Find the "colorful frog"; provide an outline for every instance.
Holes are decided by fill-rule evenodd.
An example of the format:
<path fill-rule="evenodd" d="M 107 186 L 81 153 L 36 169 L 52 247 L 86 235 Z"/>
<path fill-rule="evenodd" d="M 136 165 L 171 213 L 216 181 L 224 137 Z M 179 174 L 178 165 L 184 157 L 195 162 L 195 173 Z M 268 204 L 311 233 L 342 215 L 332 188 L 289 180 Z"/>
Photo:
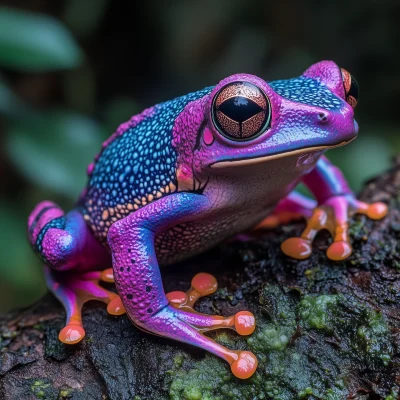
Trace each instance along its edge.
<path fill-rule="evenodd" d="M 230 328 L 242 335 L 250 335 L 255 329 L 254 315 L 244 310 L 228 317 L 201 314 L 192 309 L 196 300 L 217 291 L 217 282 L 211 274 L 199 273 L 193 279 L 189 292 L 164 293 L 159 266 L 176 262 L 208 249 L 228 237 L 255 227 L 270 227 L 304 216 L 308 222 L 301 237 L 288 239 L 282 245 L 282 251 L 291 258 L 304 259 L 310 255 L 314 238 L 319 230 L 328 229 L 334 238 L 326 254 L 331 260 L 343 260 L 351 254 L 348 230 L 348 218 L 351 213 L 362 213 L 373 219 L 384 218 L 388 207 L 382 203 L 367 204 L 357 200 L 340 171 L 323 155 L 326 150 L 349 143 L 357 136 L 358 126 L 353 116 L 358 97 L 358 84 L 351 75 L 329 60 L 313 65 L 297 78 L 270 82 L 249 74 L 234 74 L 216 85 L 149 108 L 122 124 L 112 136 L 104 142 L 100 153 L 88 168 L 88 183 L 75 208 L 67 213 L 48 200 L 38 204 L 28 219 L 28 240 L 44 262 L 47 285 L 66 309 L 66 325 L 58 336 L 63 343 L 78 343 L 86 334 L 82 326 L 81 309 L 86 300 L 97 299 L 107 303 L 108 312 L 115 315 L 126 313 L 135 325 L 145 331 L 200 347 L 226 360 L 235 376 L 242 379 L 250 377 L 257 369 L 257 359 L 251 352 L 231 350 L 217 343 L 202 333 L 219 328 Z M 315 194 L 316 202 L 293 191 L 301 181 Z M 99 285 L 102 281 L 115 282 L 119 296 Z"/>

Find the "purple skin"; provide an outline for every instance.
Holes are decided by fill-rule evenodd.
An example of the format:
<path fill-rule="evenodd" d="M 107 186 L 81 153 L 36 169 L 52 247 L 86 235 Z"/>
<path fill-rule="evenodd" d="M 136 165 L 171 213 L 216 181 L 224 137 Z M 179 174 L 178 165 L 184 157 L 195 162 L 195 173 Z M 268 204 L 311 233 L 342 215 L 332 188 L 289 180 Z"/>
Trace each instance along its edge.
<path fill-rule="evenodd" d="M 329 60 L 312 65 L 301 77 L 282 81 L 268 82 L 252 75 L 237 74 L 224 79 L 216 86 L 150 108 L 120 126 L 115 134 L 103 144 L 102 151 L 88 168 L 89 182 L 82 194 L 77 208 L 66 215 L 52 202 L 42 202 L 33 211 L 28 221 L 30 243 L 47 265 L 45 271 L 48 287 L 63 304 L 67 312 L 67 324 L 60 334 L 60 340 L 66 343 L 78 343 L 85 334 L 81 320 L 81 306 L 89 299 L 99 299 L 108 304 L 108 311 L 113 314 L 126 312 L 135 325 L 146 331 L 200 347 L 226 360 L 237 377 L 246 379 L 255 372 L 257 361 L 253 353 L 226 349 L 201 333 L 210 329 L 231 328 L 242 334 L 251 334 L 254 330 L 254 318 L 251 313 L 241 312 L 231 318 L 198 314 L 192 309 L 195 300 L 216 290 L 216 283 L 209 274 L 195 276 L 189 293 L 175 292 L 165 296 L 159 266 L 172 263 L 206 250 L 228 237 L 258 226 L 272 226 L 299 217 L 308 218 L 307 226 L 300 238 L 287 239 L 281 249 L 290 256 L 300 259 L 310 256 L 312 240 L 320 229 L 328 229 L 335 238 L 327 253 L 329 259 L 342 260 L 351 254 L 347 224 L 349 213 L 360 212 L 378 220 L 386 214 L 386 206 L 381 203 L 370 205 L 357 201 L 338 168 L 331 164 L 323 154 L 328 149 L 348 143 L 357 136 L 358 126 L 353 117 L 359 88 L 349 74 Z M 299 182 L 304 182 L 315 196 L 316 202 L 293 192 Z M 120 297 L 100 286 L 99 280 L 114 280 Z M 235 105 L 226 106 L 231 98 Z"/>

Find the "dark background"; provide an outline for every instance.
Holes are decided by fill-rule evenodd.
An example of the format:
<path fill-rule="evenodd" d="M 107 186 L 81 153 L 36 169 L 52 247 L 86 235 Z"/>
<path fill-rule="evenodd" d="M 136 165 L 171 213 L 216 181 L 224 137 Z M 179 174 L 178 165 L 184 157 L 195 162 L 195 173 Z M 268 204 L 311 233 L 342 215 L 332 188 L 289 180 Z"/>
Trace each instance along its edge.
<path fill-rule="evenodd" d="M 356 116 L 360 126 L 360 137 L 349 146 L 330 152 L 328 156 L 343 169 L 353 188 L 358 191 L 364 180 L 388 167 L 392 156 L 400 151 L 398 96 L 400 88 L 399 27 L 400 3 L 394 0 L 334 1 L 288 1 L 191 0 L 167 1 L 52 0 L 2 0 L 0 7 L 0 311 L 29 303 L 41 296 L 45 290 L 40 263 L 28 246 L 25 233 L 27 216 L 36 203 L 44 199 L 54 200 L 67 209 L 71 208 L 86 180 L 86 167 L 100 148 L 102 141 L 114 131 L 117 125 L 148 106 L 214 84 L 231 73 L 244 72 L 255 74 L 267 80 L 286 78 L 299 75 L 312 63 L 325 59 L 332 59 L 352 73 L 358 80 L 361 94 Z"/>

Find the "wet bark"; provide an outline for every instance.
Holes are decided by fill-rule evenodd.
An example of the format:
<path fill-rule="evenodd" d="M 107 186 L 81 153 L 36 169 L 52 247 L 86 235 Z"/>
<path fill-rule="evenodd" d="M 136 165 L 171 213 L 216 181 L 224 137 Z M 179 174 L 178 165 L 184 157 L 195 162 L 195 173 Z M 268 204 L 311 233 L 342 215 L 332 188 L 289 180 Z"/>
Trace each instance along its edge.
<path fill-rule="evenodd" d="M 200 312 L 228 315 L 247 308 L 256 314 L 258 328 L 251 338 L 243 338 L 230 331 L 214 332 L 211 336 L 230 348 L 251 349 L 261 361 L 256 375 L 247 381 L 239 381 L 232 376 L 226 364 L 201 350 L 141 332 L 132 325 L 126 316 L 114 317 L 107 314 L 104 305 L 90 302 L 84 309 L 84 323 L 87 334 L 82 343 L 68 347 L 56 339 L 64 321 L 64 311 L 52 295 L 48 294 L 31 307 L 7 314 L 1 318 L 0 399 L 238 399 L 381 399 L 397 399 L 400 382 L 400 280 L 400 157 L 391 170 L 365 184 L 360 198 L 367 201 L 384 201 L 390 205 L 390 213 L 383 221 L 373 222 L 360 215 L 353 218 L 351 232 L 354 251 L 350 259 L 338 263 L 327 260 L 325 252 L 331 240 L 326 233 L 321 233 L 316 240 L 312 257 L 299 263 L 283 256 L 278 245 L 286 238 L 300 233 L 304 224 L 292 224 L 271 232 L 264 232 L 250 241 L 225 243 L 204 255 L 163 270 L 165 290 L 187 290 L 193 275 L 201 271 L 213 273 L 219 281 L 219 290 L 213 295 L 198 302 L 197 308 Z"/>

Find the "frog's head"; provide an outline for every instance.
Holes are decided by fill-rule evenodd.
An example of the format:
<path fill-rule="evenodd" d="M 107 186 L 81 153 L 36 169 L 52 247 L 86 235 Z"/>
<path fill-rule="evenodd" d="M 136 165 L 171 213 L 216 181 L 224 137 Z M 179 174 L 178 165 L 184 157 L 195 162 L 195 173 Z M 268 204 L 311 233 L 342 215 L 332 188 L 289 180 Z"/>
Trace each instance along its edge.
<path fill-rule="evenodd" d="M 225 171 L 251 165 L 258 166 L 271 160 L 298 154 L 310 154 L 346 144 L 356 137 L 359 128 L 354 118 L 354 110 L 358 97 L 358 84 L 347 71 L 338 67 L 333 61 L 323 61 L 311 66 L 298 78 L 269 82 L 255 76 L 246 74 L 235 74 L 221 81 L 204 100 L 202 125 L 197 133 L 197 142 L 194 156 L 195 170 L 207 170 L 208 174 L 219 171 Z"/>

